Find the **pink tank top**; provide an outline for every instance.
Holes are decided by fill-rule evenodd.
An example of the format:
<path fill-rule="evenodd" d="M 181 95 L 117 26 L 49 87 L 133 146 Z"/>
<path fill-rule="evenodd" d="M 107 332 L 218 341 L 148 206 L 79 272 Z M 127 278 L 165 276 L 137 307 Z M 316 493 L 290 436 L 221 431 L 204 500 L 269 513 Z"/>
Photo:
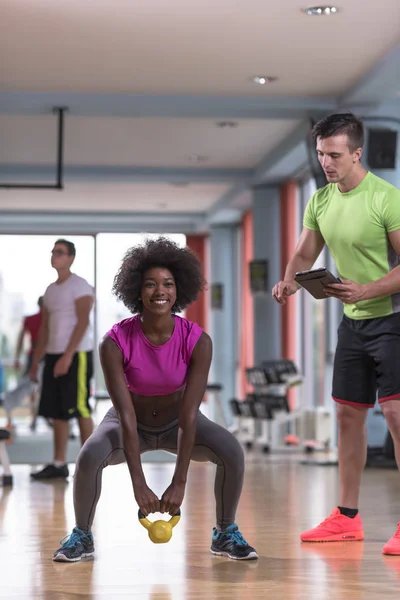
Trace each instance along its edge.
<path fill-rule="evenodd" d="M 122 353 L 125 378 L 129 390 L 137 394 L 146 396 L 167 395 L 175 392 L 185 385 L 192 352 L 203 331 L 198 325 L 174 314 L 175 326 L 171 337 L 165 344 L 158 346 L 152 344 L 143 333 L 140 322 L 140 315 L 136 315 L 115 324 L 107 334 L 116 344 Z"/>

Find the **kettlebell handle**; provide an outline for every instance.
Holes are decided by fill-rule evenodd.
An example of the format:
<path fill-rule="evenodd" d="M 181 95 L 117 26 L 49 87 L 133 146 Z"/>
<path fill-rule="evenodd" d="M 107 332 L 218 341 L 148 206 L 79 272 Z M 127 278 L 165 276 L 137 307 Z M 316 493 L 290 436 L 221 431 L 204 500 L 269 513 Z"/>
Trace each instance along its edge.
<path fill-rule="evenodd" d="M 139 508 L 138 513 L 138 518 L 139 520 L 144 519 L 148 518 L 146 516 L 145 518 L 141 510 Z M 170 521 L 175 518 L 181 516 L 181 511 L 179 508 L 178 511 L 175 516 L 171 516 Z"/>

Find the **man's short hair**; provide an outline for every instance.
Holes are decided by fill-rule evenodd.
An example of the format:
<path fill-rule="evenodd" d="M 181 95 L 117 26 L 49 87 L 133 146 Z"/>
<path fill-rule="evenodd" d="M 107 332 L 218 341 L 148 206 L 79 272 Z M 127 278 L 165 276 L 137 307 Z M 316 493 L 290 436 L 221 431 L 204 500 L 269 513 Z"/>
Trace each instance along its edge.
<path fill-rule="evenodd" d="M 353 114 L 349 112 L 345 113 L 333 114 L 326 117 L 317 122 L 313 129 L 313 138 L 316 143 L 318 138 L 327 138 L 340 135 L 348 135 L 348 145 L 350 152 L 353 152 L 364 145 L 364 129 L 362 121 Z"/>
<path fill-rule="evenodd" d="M 63 238 L 56 240 L 55 244 L 63 244 L 67 247 L 67 251 L 68 255 L 70 255 L 74 257 L 76 256 L 76 249 L 74 243 L 71 242 L 65 239 L 61 239 Z"/>

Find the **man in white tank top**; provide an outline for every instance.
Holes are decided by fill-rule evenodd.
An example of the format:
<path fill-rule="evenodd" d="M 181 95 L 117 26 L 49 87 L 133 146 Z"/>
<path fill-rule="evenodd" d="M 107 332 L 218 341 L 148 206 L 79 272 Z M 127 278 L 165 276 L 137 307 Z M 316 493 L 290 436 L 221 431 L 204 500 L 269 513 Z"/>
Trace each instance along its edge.
<path fill-rule="evenodd" d="M 68 421 L 72 418 L 78 418 L 82 445 L 92 433 L 93 427 L 89 402 L 90 394 L 90 381 L 93 374 L 93 336 L 90 315 L 94 300 L 94 291 L 87 281 L 70 271 L 75 255 L 75 247 L 73 243 L 60 238 L 55 243 L 52 253 L 51 263 L 58 275 L 57 281 L 49 285 L 43 297 L 43 311 L 42 322 L 30 372 L 31 379 L 37 382 L 37 373 L 40 360 L 45 356 L 41 397 L 38 414 L 53 420 L 54 442 L 54 462 L 46 466 L 40 471 L 31 475 L 32 479 L 44 479 L 65 478 L 69 475 L 66 459 L 69 425 Z"/>

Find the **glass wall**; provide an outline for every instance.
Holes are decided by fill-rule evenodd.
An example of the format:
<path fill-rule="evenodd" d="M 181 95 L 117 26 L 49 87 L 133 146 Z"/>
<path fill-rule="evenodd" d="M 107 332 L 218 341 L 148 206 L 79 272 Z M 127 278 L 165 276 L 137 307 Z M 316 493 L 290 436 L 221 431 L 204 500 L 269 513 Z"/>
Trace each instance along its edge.
<path fill-rule="evenodd" d="M 325 406 L 332 403 L 330 394 L 333 357 L 336 344 L 336 330 L 340 319 L 341 307 L 336 299 L 317 300 L 303 290 L 299 299 L 299 313 L 300 317 L 299 330 L 299 343 L 301 351 L 301 365 L 305 377 L 304 388 L 304 406 Z M 301 185 L 300 202 L 300 217 L 299 230 L 301 229 L 304 212 L 309 199 L 317 189 L 314 179 L 310 177 Z M 314 269 L 325 266 L 334 272 L 336 268 L 329 250 L 325 247 L 315 264 Z"/>
<path fill-rule="evenodd" d="M 0 384 L 0 392 L 9 389 L 15 385 L 17 375 L 12 368 L 14 362 L 17 340 L 24 317 L 38 311 L 37 299 L 45 292 L 46 287 L 56 279 L 56 273 L 52 268 L 50 262 L 52 249 L 56 239 L 64 237 L 75 244 L 77 252 L 73 267 L 74 272 L 85 278 L 93 286 L 95 282 L 94 263 L 94 238 L 90 236 L 71 236 L 66 234 L 61 236 L 43 235 L 0 235 L 0 361 L 3 367 L 3 380 Z"/>

